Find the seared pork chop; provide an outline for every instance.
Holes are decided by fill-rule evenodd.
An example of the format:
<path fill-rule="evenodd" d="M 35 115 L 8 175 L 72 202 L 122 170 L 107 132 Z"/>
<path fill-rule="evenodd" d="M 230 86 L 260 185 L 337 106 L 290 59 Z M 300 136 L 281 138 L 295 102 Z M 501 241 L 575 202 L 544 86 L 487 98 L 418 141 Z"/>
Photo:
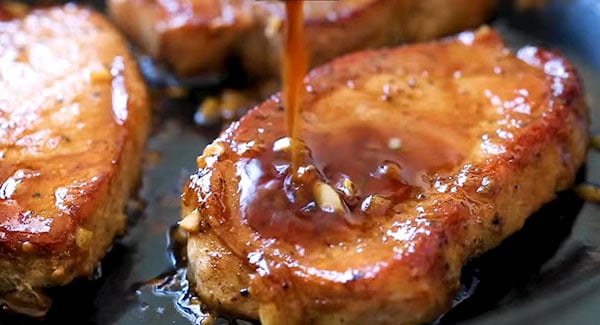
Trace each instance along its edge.
<path fill-rule="evenodd" d="M 153 0 L 109 0 L 109 11 L 122 30 L 147 52 L 153 56 L 170 64 L 177 73 L 187 75 L 200 72 L 221 70 L 227 57 L 240 57 L 243 64 L 250 73 L 258 75 L 278 74 L 285 12 L 282 1 L 230 0 L 173 0 L 169 1 Z M 360 49 L 388 46 L 402 42 L 423 40 L 453 33 L 477 26 L 491 17 L 496 5 L 496 0 L 340 0 L 336 1 L 306 1 L 306 29 L 310 60 L 315 65 L 323 63 L 339 55 Z"/>
<path fill-rule="evenodd" d="M 143 148 L 149 124 L 149 111 L 145 86 L 121 36 L 101 15 L 73 5 L 37 10 L 10 15 L 11 11 L 0 5 L 4 14 L 0 20 L 0 299 L 16 311 L 42 315 L 48 307 L 49 301 L 41 292 L 42 288 L 67 284 L 76 277 L 90 275 L 117 235 L 123 231 L 125 224 L 124 205 L 137 182 Z"/>
<path fill-rule="evenodd" d="M 513 54 L 494 31 L 484 29 L 437 42 L 349 55 L 313 70 L 306 79 L 308 93 L 302 103 L 304 158 L 296 179 L 291 176 L 284 108 L 278 95 L 260 105 L 224 132 L 198 157 L 198 170 L 184 187 L 182 227 L 188 231 L 189 275 L 199 296 L 213 310 L 273 324 L 418 324 L 431 321 L 448 309 L 459 287 L 461 269 L 468 260 L 498 245 L 503 239 L 522 227 L 527 217 L 571 184 L 586 155 L 588 116 L 578 75 L 571 64 L 559 54 L 528 46 Z"/>

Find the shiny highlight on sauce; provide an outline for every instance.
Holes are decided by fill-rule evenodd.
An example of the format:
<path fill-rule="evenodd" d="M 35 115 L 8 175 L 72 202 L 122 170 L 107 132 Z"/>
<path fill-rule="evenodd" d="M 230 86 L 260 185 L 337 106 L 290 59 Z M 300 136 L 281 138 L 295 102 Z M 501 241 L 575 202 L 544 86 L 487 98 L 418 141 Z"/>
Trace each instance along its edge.
<path fill-rule="evenodd" d="M 304 87 L 303 80 L 306 74 L 308 63 L 308 58 L 304 30 L 304 20 L 303 9 L 304 1 L 285 1 L 287 20 L 283 58 L 283 100 L 287 113 L 288 133 L 291 139 L 291 151 L 292 175 L 296 175 L 299 164 L 299 157 L 301 148 L 299 147 L 300 113 L 301 108 L 300 103 L 304 93 Z"/>

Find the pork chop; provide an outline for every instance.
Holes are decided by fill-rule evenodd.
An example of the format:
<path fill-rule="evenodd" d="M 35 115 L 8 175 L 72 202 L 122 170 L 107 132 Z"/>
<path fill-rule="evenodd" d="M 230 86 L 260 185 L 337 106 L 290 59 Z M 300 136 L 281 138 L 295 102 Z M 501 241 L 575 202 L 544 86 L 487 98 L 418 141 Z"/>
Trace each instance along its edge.
<path fill-rule="evenodd" d="M 73 5 L 17 12 L 0 4 L 2 15 L 0 22 L 0 299 L 14 310 L 38 316 L 44 314 L 50 303 L 41 290 L 48 287 L 67 284 L 77 277 L 91 275 L 116 235 L 123 232 L 125 224 L 124 206 L 138 179 L 141 158 L 149 124 L 149 111 L 145 85 L 123 39 L 112 25 L 98 13 Z"/>
<path fill-rule="evenodd" d="M 230 0 L 109 0 L 109 11 L 120 28 L 136 43 L 153 56 L 170 64 L 177 73 L 185 75 L 208 71 L 212 72 L 221 70 L 227 57 L 239 57 L 247 71 L 254 75 L 265 76 L 278 75 L 285 12 L 282 1 Z M 340 0 L 336 1 L 307 1 L 305 5 L 307 44 L 311 63 L 318 65 L 342 54 L 361 49 L 388 46 L 402 42 L 423 40 L 450 34 L 478 26 L 489 19 L 495 10 L 497 0 Z"/>
<path fill-rule="evenodd" d="M 182 196 L 183 216 L 180 226 L 189 232 L 188 246 L 189 274 L 198 295 L 211 309 L 270 324 L 418 324 L 431 321 L 449 308 L 460 284 L 461 267 L 470 259 L 496 246 L 505 238 L 522 227 L 526 219 L 559 191 L 569 188 L 586 155 L 588 114 L 578 76 L 572 65 L 559 54 L 528 46 L 513 54 L 494 31 L 484 28 L 475 33 L 469 31 L 439 42 L 351 54 L 313 70 L 306 79 L 308 93 L 302 102 L 304 161 L 297 170 L 299 181 L 291 177 L 284 107 L 278 94 L 262 104 L 221 134 L 198 159 L 198 172 L 190 177 Z"/>

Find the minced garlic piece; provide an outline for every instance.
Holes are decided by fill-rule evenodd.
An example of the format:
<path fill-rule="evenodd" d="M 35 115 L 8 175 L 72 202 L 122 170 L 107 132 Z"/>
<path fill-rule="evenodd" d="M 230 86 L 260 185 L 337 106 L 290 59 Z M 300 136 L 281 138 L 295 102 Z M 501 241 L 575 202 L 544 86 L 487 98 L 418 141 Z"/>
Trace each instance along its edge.
<path fill-rule="evenodd" d="M 93 232 L 89 230 L 79 227 L 76 231 L 75 235 L 76 243 L 79 248 L 83 250 L 85 250 L 90 247 L 92 239 L 93 239 Z"/>
<path fill-rule="evenodd" d="M 94 83 L 100 83 L 112 81 L 113 77 L 109 70 L 105 68 L 101 68 L 103 69 L 94 70 L 90 72 L 90 78 L 93 84 Z"/>
<path fill-rule="evenodd" d="M 198 210 L 199 209 L 194 209 L 194 210 L 184 217 L 179 223 L 179 227 L 185 231 L 189 233 L 192 232 L 196 232 L 199 230 L 200 218 L 200 214 Z"/>
<path fill-rule="evenodd" d="M 318 206 L 322 211 L 330 213 L 339 212 L 344 212 L 345 210 L 344 205 L 339 195 L 334 188 L 327 184 L 323 182 L 317 181 L 313 186 L 313 190 L 314 196 Z"/>

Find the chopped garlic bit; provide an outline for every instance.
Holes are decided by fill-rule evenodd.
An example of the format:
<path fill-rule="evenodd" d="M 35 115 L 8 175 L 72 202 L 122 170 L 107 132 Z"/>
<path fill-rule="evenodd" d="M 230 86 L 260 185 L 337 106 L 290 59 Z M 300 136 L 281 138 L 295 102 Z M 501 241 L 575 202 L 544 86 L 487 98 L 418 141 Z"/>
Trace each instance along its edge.
<path fill-rule="evenodd" d="M 586 201 L 594 203 L 600 203 L 600 186 L 595 184 L 585 183 L 586 184 L 581 184 L 576 187 L 576 191 L 579 196 Z"/>
<path fill-rule="evenodd" d="M 348 197 L 353 197 L 355 196 L 357 192 L 356 187 L 352 181 L 348 178 L 344 178 L 339 185 L 338 188 L 340 190 Z"/>
<path fill-rule="evenodd" d="M 600 134 L 594 134 L 590 139 L 590 143 L 593 149 L 600 150 Z"/>
<path fill-rule="evenodd" d="M 204 99 L 200 105 L 196 113 L 194 118 L 196 123 L 203 125 L 210 124 L 216 121 L 220 118 L 221 110 L 221 105 L 219 99 L 211 96 Z"/>
<path fill-rule="evenodd" d="M 224 153 L 225 149 L 224 145 L 220 142 L 213 142 L 213 143 L 207 146 L 204 150 L 203 155 L 210 156 L 214 156 L 218 157 Z"/>
<path fill-rule="evenodd" d="M 76 229 L 75 237 L 77 246 L 81 249 L 84 250 L 90 247 L 93 237 L 93 232 L 89 230 L 80 227 Z"/>
<path fill-rule="evenodd" d="M 401 149 L 402 145 L 402 141 L 400 138 L 396 137 L 393 137 L 388 140 L 388 144 L 387 145 L 389 149 L 393 150 L 397 150 Z"/>
<path fill-rule="evenodd" d="M 105 68 L 101 68 L 101 69 L 91 71 L 90 74 L 90 78 L 93 84 L 94 83 L 100 83 L 112 81 L 113 77 L 109 70 Z"/>
<path fill-rule="evenodd" d="M 34 252 L 35 248 L 31 242 L 27 241 L 26 241 L 21 244 L 23 252 L 28 253 Z"/>
<path fill-rule="evenodd" d="M 165 94 L 169 97 L 177 98 L 181 98 L 185 97 L 189 95 L 189 89 L 185 87 L 179 86 L 167 86 L 164 91 L 165 91 Z"/>
<path fill-rule="evenodd" d="M 239 113 L 241 109 L 251 106 L 255 103 L 248 94 L 241 91 L 226 89 L 221 95 L 221 110 L 222 116 L 226 119 L 232 119 L 236 117 Z"/>
<path fill-rule="evenodd" d="M 196 123 L 203 125 L 211 124 L 222 118 L 226 120 L 232 120 L 241 116 L 245 109 L 254 105 L 257 103 L 256 96 L 252 90 L 243 91 L 237 90 L 226 89 L 216 96 L 210 96 L 205 98 L 200 105 L 194 117 Z"/>
<path fill-rule="evenodd" d="M 308 183 L 312 182 L 316 179 L 318 179 L 318 170 L 316 166 L 312 164 L 307 164 L 309 165 L 298 167 L 297 171 L 297 175 L 298 179 L 302 182 Z"/>
<path fill-rule="evenodd" d="M 365 198 L 361 204 L 361 210 L 366 214 L 370 216 L 383 215 L 389 206 L 391 201 L 381 196 L 377 195 L 371 195 Z"/>
<path fill-rule="evenodd" d="M 198 157 L 196 161 L 198 168 L 204 168 L 213 165 L 225 151 L 225 146 L 220 142 L 214 142 L 207 146 L 204 150 L 202 156 Z"/>
<path fill-rule="evenodd" d="M 200 156 L 196 158 L 196 163 L 198 168 L 205 168 L 207 167 L 207 163 L 205 158 L 204 156 Z"/>
<path fill-rule="evenodd" d="M 64 268 L 62 267 L 58 267 L 53 271 L 51 275 L 52 277 L 55 281 L 59 281 L 65 277 L 66 273 Z"/>
<path fill-rule="evenodd" d="M 194 209 L 194 210 L 184 217 L 179 223 L 179 227 L 183 230 L 189 233 L 193 232 L 197 232 L 199 230 L 200 218 L 200 214 L 198 210 L 199 209 Z"/>
<path fill-rule="evenodd" d="M 118 213 L 115 217 L 115 222 L 122 226 L 120 227 L 125 227 L 127 220 L 127 215 L 124 213 Z"/>
<path fill-rule="evenodd" d="M 271 16 L 268 20 L 266 25 L 265 28 L 265 35 L 269 38 L 271 38 L 278 34 L 281 29 L 283 24 L 281 23 L 283 22 L 281 18 L 273 16 Z"/>
<path fill-rule="evenodd" d="M 319 208 L 323 211 L 328 213 L 345 212 L 345 206 L 340 197 L 333 187 L 323 182 L 318 181 L 313 184 L 313 191 L 315 199 Z"/>
<path fill-rule="evenodd" d="M 382 177 L 383 177 L 394 180 L 402 180 L 402 168 L 397 162 L 391 161 L 384 161 L 384 163 L 378 167 L 378 169 L 376 173 Z"/>
<path fill-rule="evenodd" d="M 288 151 L 291 147 L 292 141 L 291 137 L 284 137 L 275 141 L 273 145 L 273 151 L 275 152 Z"/>

